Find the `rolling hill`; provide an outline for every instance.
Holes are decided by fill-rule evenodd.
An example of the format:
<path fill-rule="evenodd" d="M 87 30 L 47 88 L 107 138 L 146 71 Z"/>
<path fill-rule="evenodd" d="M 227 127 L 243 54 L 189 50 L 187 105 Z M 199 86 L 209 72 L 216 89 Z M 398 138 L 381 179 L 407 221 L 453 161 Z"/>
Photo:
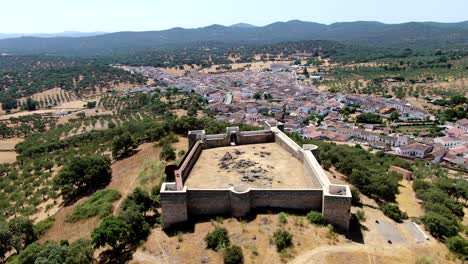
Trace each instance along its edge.
<path fill-rule="evenodd" d="M 361 21 L 355 22 L 335 23 L 330 25 L 294 20 L 286 22 L 278 22 L 262 27 L 255 27 L 241 23 L 233 26 L 212 25 L 207 27 L 191 29 L 175 28 L 159 31 L 135 32 L 121 32 L 92 36 L 74 38 L 66 37 L 45 38 L 35 37 L 24 37 L 0 40 L 0 53 L 19 54 L 46 54 L 69 55 L 108 55 L 115 53 L 149 50 L 167 47 L 174 47 L 188 45 L 195 42 L 204 42 L 211 41 L 232 44 L 260 44 L 299 40 L 329 40 L 364 45 L 386 47 L 435 47 L 468 46 L 468 22 L 452 23 L 422 22 L 414 22 L 399 24 L 389 24 Z"/>

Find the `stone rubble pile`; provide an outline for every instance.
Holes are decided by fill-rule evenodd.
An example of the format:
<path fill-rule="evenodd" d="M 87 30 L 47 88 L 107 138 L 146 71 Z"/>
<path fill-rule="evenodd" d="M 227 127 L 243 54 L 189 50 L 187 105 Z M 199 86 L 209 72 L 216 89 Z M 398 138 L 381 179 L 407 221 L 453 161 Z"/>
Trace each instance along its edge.
<path fill-rule="evenodd" d="M 245 182 L 249 182 L 259 184 L 263 186 L 272 186 L 273 178 L 265 174 L 269 171 L 265 169 L 257 162 L 247 159 L 240 158 L 241 155 L 246 153 L 235 149 L 231 152 L 226 152 L 221 158 L 218 163 L 218 167 L 229 172 L 236 171 L 241 175 L 241 181 Z M 259 156 L 263 158 L 267 156 L 271 155 L 271 152 L 261 151 L 253 154 Z M 268 169 L 274 169 L 274 166 L 268 165 Z"/>

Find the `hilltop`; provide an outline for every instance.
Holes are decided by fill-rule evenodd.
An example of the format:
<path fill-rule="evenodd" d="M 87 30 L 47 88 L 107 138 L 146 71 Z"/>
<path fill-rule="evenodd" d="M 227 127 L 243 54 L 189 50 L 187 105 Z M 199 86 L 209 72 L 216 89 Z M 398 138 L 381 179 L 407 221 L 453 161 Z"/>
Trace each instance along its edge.
<path fill-rule="evenodd" d="M 452 23 L 422 22 L 412 22 L 400 24 L 388 24 L 363 21 L 336 23 L 329 25 L 295 20 L 285 22 L 278 22 L 261 27 L 255 27 L 241 23 L 231 26 L 213 25 L 206 27 L 190 29 L 180 28 L 175 28 L 159 31 L 133 32 L 120 32 L 91 36 L 74 38 L 68 37 L 43 38 L 39 37 L 24 37 L 0 40 L 0 52 L 12 54 L 35 54 L 80 55 L 107 55 L 117 53 L 159 49 L 167 47 L 186 46 L 195 42 L 219 42 L 225 44 L 269 44 L 287 41 L 310 40 L 329 40 L 363 45 L 383 47 L 461 47 L 466 46 L 468 39 L 468 22 Z"/>

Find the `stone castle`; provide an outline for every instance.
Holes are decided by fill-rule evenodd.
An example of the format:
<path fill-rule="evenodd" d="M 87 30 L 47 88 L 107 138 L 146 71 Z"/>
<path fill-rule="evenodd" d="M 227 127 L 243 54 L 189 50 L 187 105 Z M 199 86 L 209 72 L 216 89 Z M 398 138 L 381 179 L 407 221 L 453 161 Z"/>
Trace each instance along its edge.
<path fill-rule="evenodd" d="M 314 210 L 321 212 L 327 222 L 344 231 L 348 231 L 351 213 L 351 194 L 349 186 L 332 184 L 314 156 L 319 151 L 315 145 L 299 146 L 282 131 L 282 125 L 266 123 L 264 130 L 254 131 L 239 131 L 239 127 L 228 127 L 225 134 L 207 135 L 204 130 L 188 132 L 189 150 L 178 166 L 167 166 L 166 171 L 167 177 L 161 188 L 162 223 L 165 228 L 177 223 L 188 221 L 191 217 L 202 216 L 229 215 L 236 217 L 242 217 L 258 209 L 277 209 Z"/>

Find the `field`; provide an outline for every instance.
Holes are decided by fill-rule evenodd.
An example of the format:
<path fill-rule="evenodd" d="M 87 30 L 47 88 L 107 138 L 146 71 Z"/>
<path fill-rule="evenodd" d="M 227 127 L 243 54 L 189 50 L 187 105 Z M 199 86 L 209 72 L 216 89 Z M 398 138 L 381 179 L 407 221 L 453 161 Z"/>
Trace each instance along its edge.
<path fill-rule="evenodd" d="M 282 64 L 291 64 L 293 61 L 255 61 L 256 62 L 242 63 L 235 63 L 229 64 L 230 70 L 236 71 L 237 70 L 248 70 L 256 72 L 260 72 L 271 68 L 271 65 L 279 63 Z M 199 70 L 200 72 L 205 73 L 212 73 L 223 72 L 228 71 L 222 67 L 224 65 L 213 65 L 213 66 Z"/>
<path fill-rule="evenodd" d="M 4 139 L 0 140 L 0 164 L 5 163 L 12 163 L 16 161 L 17 154 L 15 151 L 15 145 L 23 141 L 25 139 L 19 138 L 6 138 L 8 139 Z"/>
<path fill-rule="evenodd" d="M 399 206 L 403 211 L 407 213 L 409 217 L 420 217 L 424 215 L 424 213 L 420 203 L 419 199 L 417 199 L 410 182 L 406 180 L 402 180 L 400 183 L 400 189 L 399 187 L 400 192 L 397 196 L 397 202 Z"/>

